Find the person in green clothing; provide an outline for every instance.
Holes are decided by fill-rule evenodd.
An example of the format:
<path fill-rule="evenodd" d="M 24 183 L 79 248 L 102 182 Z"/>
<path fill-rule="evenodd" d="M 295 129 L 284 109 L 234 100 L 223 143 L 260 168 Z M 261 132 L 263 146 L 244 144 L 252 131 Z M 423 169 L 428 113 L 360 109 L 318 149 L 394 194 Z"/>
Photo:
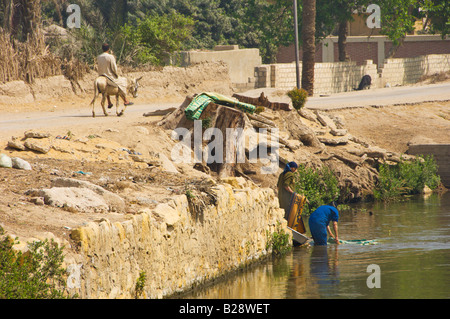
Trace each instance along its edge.
<path fill-rule="evenodd" d="M 278 190 L 278 194 L 279 206 L 285 210 L 285 219 L 289 213 L 290 204 L 292 196 L 294 193 L 294 174 L 298 167 L 297 163 L 293 162 L 289 162 L 285 167 L 284 171 L 279 175 L 277 186 Z"/>

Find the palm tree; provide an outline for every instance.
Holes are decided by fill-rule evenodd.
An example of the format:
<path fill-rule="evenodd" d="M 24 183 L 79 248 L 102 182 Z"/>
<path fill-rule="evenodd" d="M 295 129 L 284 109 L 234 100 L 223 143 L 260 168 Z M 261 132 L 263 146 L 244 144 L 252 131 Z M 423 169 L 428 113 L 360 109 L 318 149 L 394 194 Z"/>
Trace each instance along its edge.
<path fill-rule="evenodd" d="M 316 0 L 303 0 L 303 9 L 302 18 L 303 22 L 302 33 L 303 50 L 302 67 L 302 88 L 306 90 L 309 96 L 313 96 L 314 86 L 314 76 L 315 54 L 315 27 L 316 5 Z"/>

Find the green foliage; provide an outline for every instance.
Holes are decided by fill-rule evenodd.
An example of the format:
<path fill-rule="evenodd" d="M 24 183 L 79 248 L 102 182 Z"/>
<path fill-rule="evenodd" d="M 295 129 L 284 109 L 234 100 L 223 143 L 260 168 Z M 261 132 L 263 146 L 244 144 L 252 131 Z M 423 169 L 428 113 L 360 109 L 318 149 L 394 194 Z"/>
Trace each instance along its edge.
<path fill-rule="evenodd" d="M 65 298 L 61 289 L 65 286 L 64 276 L 65 271 L 61 266 L 63 262 L 63 247 L 59 247 L 53 240 L 38 241 L 28 244 L 29 250 L 25 253 L 11 249 L 16 242 L 8 236 L 7 236 L 0 241 L 0 299 L 61 299 Z M 0 236 L 2 232 L 0 228 Z"/>
<path fill-rule="evenodd" d="M 447 0 L 422 0 L 422 8 L 423 18 L 425 18 L 430 31 L 432 33 L 440 33 L 443 40 L 446 35 L 450 34 L 450 2 Z"/>
<path fill-rule="evenodd" d="M 272 249 L 272 253 L 276 255 L 283 255 L 289 251 L 290 251 L 292 247 L 289 234 L 284 231 L 284 229 L 282 229 L 280 224 L 278 222 L 276 231 L 270 234 L 267 230 L 267 232 L 268 240 L 266 245 L 266 249 Z"/>
<path fill-rule="evenodd" d="M 300 164 L 295 174 L 295 189 L 294 191 L 305 196 L 309 202 L 305 206 L 309 209 L 303 213 L 308 214 L 312 212 L 321 205 L 329 204 L 329 203 L 338 199 L 340 192 L 338 185 L 338 180 L 333 171 L 326 166 L 323 166 L 319 169 L 314 169 Z"/>
<path fill-rule="evenodd" d="M 379 168 L 379 179 L 374 192 L 374 196 L 376 199 L 386 201 L 397 198 L 403 195 L 407 195 L 420 193 L 426 185 L 432 189 L 434 189 L 440 185 L 440 178 L 437 174 L 437 166 L 433 156 L 427 156 L 425 157 L 418 157 L 413 161 L 402 161 L 395 165 L 381 164 Z"/>
<path fill-rule="evenodd" d="M 417 0 L 381 0 L 376 4 L 380 5 L 381 13 L 381 34 L 387 35 L 395 47 L 400 45 L 406 34 L 413 31 L 414 29 L 415 18 L 413 14 L 413 9 L 416 4 L 417 6 Z"/>
<path fill-rule="evenodd" d="M 291 98 L 293 105 L 293 107 L 297 110 L 301 109 L 305 104 L 308 96 L 308 92 L 305 90 L 301 88 L 294 88 L 286 93 Z"/>
<path fill-rule="evenodd" d="M 193 24 L 181 33 L 190 30 L 191 36 L 185 37 L 176 45 L 183 50 L 198 49 L 210 49 L 217 45 L 236 44 L 243 48 L 259 48 L 264 63 L 275 63 L 279 46 L 288 46 L 294 43 L 293 20 L 293 4 L 292 0 L 170 0 L 75 0 L 71 2 L 63 0 L 40 1 L 41 15 L 44 25 L 57 24 L 64 27 L 69 13 L 65 10 L 69 3 L 80 4 L 82 16 L 82 30 L 72 30 L 71 33 L 76 34 L 76 44 L 67 51 L 77 57 L 80 53 L 85 61 L 91 65 L 99 53 L 102 42 L 109 42 L 120 63 L 137 65 L 144 62 L 160 64 L 164 59 L 155 52 L 171 52 L 161 47 L 172 41 L 173 32 L 180 31 L 176 23 L 173 31 L 166 26 L 174 21 L 166 18 L 175 15 L 189 17 Z M 381 7 L 382 30 L 394 43 L 396 47 L 401 44 L 406 33 L 412 30 L 416 18 L 425 18 L 428 33 L 440 33 L 444 38 L 450 29 L 450 5 L 448 0 L 380 0 L 375 2 Z M 316 0 L 316 15 L 315 36 L 317 41 L 333 33 L 337 24 L 346 21 L 351 21 L 354 10 L 365 11 L 365 7 L 372 2 L 368 0 Z M 154 20 L 154 17 L 166 17 L 164 23 L 156 21 L 147 24 L 151 31 L 148 41 L 132 36 L 143 35 L 140 31 L 134 29 L 148 19 Z M 8 17 L 8 0 L 0 5 L 0 25 L 5 25 L 9 21 L 16 21 L 16 17 Z M 299 34 L 302 34 L 303 24 L 302 18 L 303 2 L 298 0 Z M 164 40 L 162 46 L 156 38 Z"/>
<path fill-rule="evenodd" d="M 141 271 L 138 279 L 137 279 L 135 287 L 135 298 L 138 299 L 143 294 L 146 281 L 147 277 L 146 278 L 146 274 L 143 270 L 142 273 Z"/>
<path fill-rule="evenodd" d="M 137 19 L 137 25 L 133 26 L 126 24 L 121 28 L 121 52 L 120 56 L 129 61 L 133 61 L 136 64 L 142 64 L 149 63 L 153 65 L 162 65 L 171 53 L 177 50 L 181 49 L 183 41 L 190 38 L 194 24 L 193 19 L 173 12 L 170 14 L 166 14 L 161 16 L 155 15 L 142 20 Z"/>

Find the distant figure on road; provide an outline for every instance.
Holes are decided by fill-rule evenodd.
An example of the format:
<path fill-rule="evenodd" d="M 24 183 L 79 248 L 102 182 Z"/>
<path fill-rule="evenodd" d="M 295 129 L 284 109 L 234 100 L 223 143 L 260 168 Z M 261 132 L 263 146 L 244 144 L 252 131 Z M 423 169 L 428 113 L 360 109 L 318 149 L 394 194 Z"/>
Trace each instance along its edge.
<path fill-rule="evenodd" d="M 370 89 L 371 83 L 371 79 L 370 75 L 364 75 L 357 89 L 354 90 L 359 90 Z"/>

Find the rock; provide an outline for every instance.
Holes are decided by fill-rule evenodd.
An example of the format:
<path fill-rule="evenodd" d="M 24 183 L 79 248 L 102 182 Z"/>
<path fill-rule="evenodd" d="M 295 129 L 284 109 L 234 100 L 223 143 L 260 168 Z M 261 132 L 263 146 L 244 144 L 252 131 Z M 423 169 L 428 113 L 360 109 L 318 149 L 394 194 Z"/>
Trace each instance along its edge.
<path fill-rule="evenodd" d="M 337 136 L 344 136 L 349 132 L 345 129 L 331 129 L 330 132 L 332 135 Z"/>
<path fill-rule="evenodd" d="M 337 127 L 332 118 L 322 112 L 317 111 L 315 112 L 317 117 L 317 118 L 322 125 L 330 128 L 331 129 L 337 129 Z"/>
<path fill-rule="evenodd" d="M 373 158 L 378 158 L 385 159 L 388 155 L 386 150 L 379 147 L 374 146 L 370 146 L 365 152 L 365 155 L 366 153 L 368 157 Z"/>
<path fill-rule="evenodd" d="M 336 145 L 347 144 L 349 140 L 348 136 L 344 136 L 337 138 L 331 138 L 320 136 L 318 138 L 320 142 L 325 143 L 323 144 L 335 146 Z"/>
<path fill-rule="evenodd" d="M 300 108 L 297 112 L 299 112 L 297 113 L 306 119 L 309 120 L 313 122 L 317 121 L 317 117 L 313 112 L 309 110 L 304 108 Z"/>
<path fill-rule="evenodd" d="M 29 138 L 25 141 L 24 146 L 27 148 L 34 151 L 45 154 L 49 152 L 51 148 L 51 146 L 50 142 L 46 139 Z"/>
<path fill-rule="evenodd" d="M 234 189 L 243 189 L 249 187 L 249 185 L 246 179 L 242 177 L 225 177 L 220 179 L 221 182 L 227 184 L 231 185 Z"/>
<path fill-rule="evenodd" d="M 302 146 L 303 146 L 303 143 L 301 141 L 297 140 L 288 140 L 287 142 L 289 143 L 290 147 L 292 150 L 296 150 Z"/>
<path fill-rule="evenodd" d="M 338 129 L 344 129 L 346 126 L 344 117 L 341 115 L 328 114 L 328 118 L 329 116 L 333 121 L 337 128 Z"/>
<path fill-rule="evenodd" d="M 180 215 L 178 211 L 170 206 L 168 203 L 162 203 L 157 205 L 153 212 L 153 214 L 157 215 L 159 217 L 165 222 L 167 226 L 171 226 L 173 227 L 180 219 Z"/>
<path fill-rule="evenodd" d="M 28 138 L 35 138 L 39 139 L 46 138 L 50 137 L 50 133 L 44 132 L 40 132 L 32 130 L 30 130 L 25 132 L 25 137 Z"/>
<path fill-rule="evenodd" d="M 103 199 L 107 204 L 110 211 L 117 212 L 121 212 L 125 210 L 125 203 L 123 199 L 119 196 L 99 186 L 89 182 L 70 178 L 57 178 L 51 182 L 54 188 L 86 188 L 91 190 L 103 198 Z"/>
<path fill-rule="evenodd" d="M 172 112 L 176 110 L 176 108 L 172 107 L 171 108 L 163 109 L 159 109 L 154 111 L 148 112 L 143 114 L 144 117 L 155 116 L 160 116 L 165 115 Z"/>
<path fill-rule="evenodd" d="M 12 168 L 12 159 L 8 156 L 7 155 L 2 153 L 1 155 L 0 153 L 0 167 L 8 168 Z"/>
<path fill-rule="evenodd" d="M 104 213 L 108 212 L 109 208 L 104 198 L 88 188 L 64 187 L 54 187 L 50 189 L 43 189 L 38 191 L 37 195 L 44 198 L 45 204 L 55 207 L 67 208 L 76 210 L 76 211 L 85 213 L 88 212 Z"/>
<path fill-rule="evenodd" d="M 291 136 L 291 139 L 296 139 L 302 142 L 305 146 L 320 147 L 322 146 L 316 135 L 312 129 L 306 125 L 302 124 L 300 120 L 300 115 L 294 112 L 290 113 L 285 113 L 282 117 L 284 121 L 283 125 L 286 127 L 280 127 L 280 130 L 288 130 Z"/>
<path fill-rule="evenodd" d="M 18 169 L 28 170 L 32 170 L 32 168 L 30 164 L 26 161 L 20 158 L 16 157 L 13 157 L 11 158 L 12 162 L 12 167 Z"/>
<path fill-rule="evenodd" d="M 7 146 L 14 149 L 22 151 L 26 150 L 26 147 L 19 141 L 18 141 L 17 137 L 11 137 L 13 138 L 9 141 L 8 142 Z"/>

